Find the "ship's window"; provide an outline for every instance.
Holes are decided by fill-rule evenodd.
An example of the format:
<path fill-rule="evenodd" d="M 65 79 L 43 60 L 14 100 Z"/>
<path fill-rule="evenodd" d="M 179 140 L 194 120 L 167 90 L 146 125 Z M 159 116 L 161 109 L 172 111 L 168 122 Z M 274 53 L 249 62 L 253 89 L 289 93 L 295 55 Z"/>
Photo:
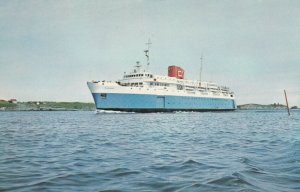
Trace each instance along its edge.
<path fill-rule="evenodd" d="M 150 83 L 151 87 L 153 84 L 151 81 Z"/>
<path fill-rule="evenodd" d="M 107 94 L 105 93 L 101 93 L 100 95 L 102 99 L 106 99 L 107 98 Z"/>
<path fill-rule="evenodd" d="M 150 75 L 150 79 L 151 78 L 154 76 Z"/>

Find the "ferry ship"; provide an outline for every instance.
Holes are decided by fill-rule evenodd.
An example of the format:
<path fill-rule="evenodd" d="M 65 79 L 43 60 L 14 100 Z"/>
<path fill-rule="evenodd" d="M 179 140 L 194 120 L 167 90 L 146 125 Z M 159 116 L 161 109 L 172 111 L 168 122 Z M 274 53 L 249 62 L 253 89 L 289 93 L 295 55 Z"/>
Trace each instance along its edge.
<path fill-rule="evenodd" d="M 124 73 L 122 79 L 115 81 L 94 81 L 86 82 L 92 94 L 95 103 L 96 109 L 101 110 L 117 111 L 136 112 L 162 112 L 185 111 L 231 111 L 236 109 L 236 106 L 234 94 L 227 86 L 220 86 L 215 83 L 198 80 L 188 80 L 184 79 L 184 71 L 181 67 L 173 65 L 168 67 L 168 76 L 154 74 L 149 71 L 149 46 L 148 49 L 144 51 L 147 59 L 147 65 L 144 70 L 138 61 L 130 73 Z"/>

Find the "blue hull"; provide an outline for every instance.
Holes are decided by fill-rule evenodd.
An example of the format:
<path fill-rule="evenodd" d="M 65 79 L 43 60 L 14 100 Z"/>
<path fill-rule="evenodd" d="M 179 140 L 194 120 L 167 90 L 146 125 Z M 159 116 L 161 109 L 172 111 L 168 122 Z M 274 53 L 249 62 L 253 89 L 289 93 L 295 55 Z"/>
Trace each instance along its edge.
<path fill-rule="evenodd" d="M 236 107 L 234 99 L 210 98 L 209 97 L 205 98 L 182 96 L 170 96 L 164 95 L 160 96 L 156 95 L 140 94 L 126 94 L 106 93 L 108 94 L 92 93 L 95 103 L 97 109 L 110 110 L 120 111 L 139 112 L 160 112 L 183 111 L 231 111 L 236 109 Z"/>

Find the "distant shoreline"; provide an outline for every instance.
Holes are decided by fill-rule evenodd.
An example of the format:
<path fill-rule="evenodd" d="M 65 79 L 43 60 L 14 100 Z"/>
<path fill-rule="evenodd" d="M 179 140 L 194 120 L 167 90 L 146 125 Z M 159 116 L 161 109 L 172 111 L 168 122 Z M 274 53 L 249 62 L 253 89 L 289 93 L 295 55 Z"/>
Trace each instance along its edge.
<path fill-rule="evenodd" d="M 96 110 L 95 105 L 94 103 L 76 102 L 60 102 L 38 101 L 21 102 L 15 103 L 10 103 L 6 101 L 0 101 L 0 111 L 94 111 Z M 286 109 L 286 106 L 282 104 L 277 103 L 265 105 L 263 104 L 256 104 L 253 103 L 249 104 L 238 105 L 236 110 L 271 110 Z M 297 105 L 292 107 L 292 109 L 298 109 Z"/>
<path fill-rule="evenodd" d="M 22 102 L 14 103 L 10 103 L 5 101 L 1 101 L 0 104 L 0 111 L 92 111 L 96 109 L 94 103 L 74 102 L 58 102 L 38 101 Z"/>
<path fill-rule="evenodd" d="M 258 104 L 250 103 L 252 104 L 247 104 L 239 105 L 238 104 L 237 109 L 242 110 L 275 110 L 286 109 L 286 105 L 281 104 L 277 103 L 264 105 L 265 104 Z M 296 106 L 292 106 L 291 109 L 298 109 L 298 107 Z"/>

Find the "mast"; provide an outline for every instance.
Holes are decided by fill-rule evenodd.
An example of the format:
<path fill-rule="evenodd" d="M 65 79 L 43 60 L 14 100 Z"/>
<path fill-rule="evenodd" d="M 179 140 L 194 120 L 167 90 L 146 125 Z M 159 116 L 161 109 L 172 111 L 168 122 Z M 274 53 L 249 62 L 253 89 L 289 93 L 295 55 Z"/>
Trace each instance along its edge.
<path fill-rule="evenodd" d="M 149 59 L 150 45 L 152 44 L 150 40 L 150 39 L 149 37 L 147 44 L 146 42 L 147 48 L 148 49 L 144 50 L 146 58 L 147 58 L 147 71 L 149 71 L 150 59 Z"/>
<path fill-rule="evenodd" d="M 139 73 L 140 72 L 140 68 L 141 66 L 139 61 L 137 61 L 135 66 L 136 68 L 136 72 Z"/>
<path fill-rule="evenodd" d="M 201 80 L 202 76 L 202 72 L 203 62 L 203 54 L 201 54 L 200 62 L 201 60 L 200 67 L 200 72 L 199 77 L 200 85 L 201 87 L 201 82 L 202 78 Z"/>

